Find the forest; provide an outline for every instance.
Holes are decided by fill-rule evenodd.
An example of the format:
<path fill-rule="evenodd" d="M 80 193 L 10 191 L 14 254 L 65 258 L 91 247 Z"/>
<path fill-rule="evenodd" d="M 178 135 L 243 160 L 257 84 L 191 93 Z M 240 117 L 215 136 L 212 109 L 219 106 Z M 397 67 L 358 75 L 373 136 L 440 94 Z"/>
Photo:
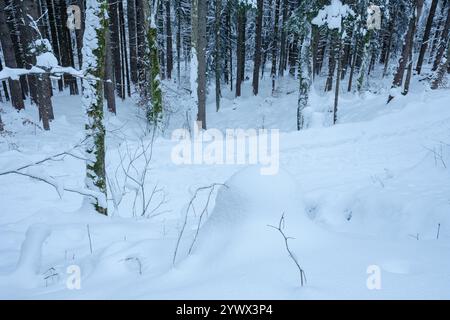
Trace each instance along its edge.
<path fill-rule="evenodd" d="M 450 233 L 450 83 L 450 0 L 0 0 L 0 253 L 0 298 L 22 298 L 37 295 L 43 299 L 88 297 L 93 298 L 269 298 L 304 299 L 353 298 L 450 298 L 450 290 L 441 279 L 448 277 Z M 81 290 L 70 290 L 65 269 L 74 265 L 83 285 Z M 102 288 L 96 284 L 118 279 Z M 334 263 L 335 275 L 326 270 Z M 265 267 L 255 268 L 253 260 Z"/>

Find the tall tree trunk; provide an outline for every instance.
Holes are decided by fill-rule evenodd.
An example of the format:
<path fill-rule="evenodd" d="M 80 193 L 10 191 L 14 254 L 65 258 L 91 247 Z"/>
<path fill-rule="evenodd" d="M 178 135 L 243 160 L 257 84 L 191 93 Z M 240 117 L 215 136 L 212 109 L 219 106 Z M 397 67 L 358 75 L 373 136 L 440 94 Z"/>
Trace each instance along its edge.
<path fill-rule="evenodd" d="M 338 41 L 336 32 L 332 32 L 332 34 L 330 37 L 330 50 L 328 68 L 329 68 L 328 72 L 328 76 L 326 82 L 325 88 L 325 92 L 327 92 L 332 91 L 334 75 L 336 67 L 336 56 L 335 52 L 337 45 Z"/>
<path fill-rule="evenodd" d="M 299 69 L 298 73 L 299 77 L 299 95 L 297 109 L 297 130 L 307 129 L 308 125 L 305 118 L 305 109 L 309 104 L 309 96 L 311 84 L 311 70 L 312 72 L 311 63 L 311 31 L 310 33 L 304 37 L 304 41 L 301 41 L 299 53 Z"/>
<path fill-rule="evenodd" d="M 166 70 L 167 72 L 167 79 L 171 79 L 172 75 L 173 63 L 173 57 L 172 38 L 171 17 L 171 9 L 170 0 L 166 0 L 165 6 L 166 10 L 166 33 L 167 35 L 166 40 L 167 62 Z"/>
<path fill-rule="evenodd" d="M 221 66 L 221 32 L 220 34 L 221 26 L 221 14 L 222 9 L 221 5 L 223 0 L 216 0 L 215 17 L 215 83 L 216 111 L 219 111 L 220 107 L 221 89 L 221 71 L 222 73 Z"/>
<path fill-rule="evenodd" d="M 137 39 L 136 10 L 136 0 L 127 0 L 127 12 L 128 28 L 128 32 L 130 60 L 130 74 L 131 82 L 136 85 L 138 82 L 137 54 Z"/>
<path fill-rule="evenodd" d="M 61 65 L 65 67 L 75 67 L 73 56 L 71 36 L 70 35 L 70 30 L 66 26 L 68 16 L 67 15 L 67 8 L 65 0 L 57 0 L 56 6 L 59 10 L 57 17 L 59 21 L 58 27 L 59 25 L 60 29 L 58 30 L 60 51 L 61 57 Z M 65 87 L 69 87 L 70 95 L 78 95 L 78 86 L 75 78 L 69 74 L 65 73 L 63 77 Z"/>
<path fill-rule="evenodd" d="M 430 37 L 431 30 L 436 10 L 438 2 L 438 0 L 432 0 L 432 1 L 429 14 L 427 20 L 426 25 L 423 36 L 419 55 L 416 67 L 416 71 L 418 75 L 419 74 L 421 73 L 422 66 L 426 51 L 428 47 L 428 44 Z"/>
<path fill-rule="evenodd" d="M 257 0 L 257 7 L 256 28 L 255 45 L 254 60 L 253 79 L 252 83 L 253 89 L 253 94 L 258 96 L 259 86 L 259 73 L 261 62 L 261 57 L 262 35 L 262 26 L 263 18 L 264 4 L 264 0 Z"/>
<path fill-rule="evenodd" d="M 415 29 L 416 17 L 415 12 L 416 8 L 417 0 L 415 0 L 411 8 L 410 13 L 411 11 L 411 16 L 407 30 L 406 34 L 405 34 L 403 47 L 400 59 L 399 60 L 396 73 L 395 73 L 391 89 L 392 89 L 387 102 L 388 104 L 394 97 L 394 91 L 401 87 L 403 83 L 404 74 L 410 57 L 410 52 L 412 49 Z"/>
<path fill-rule="evenodd" d="M 130 78 L 128 54 L 128 50 L 126 33 L 124 13 L 123 2 L 119 1 L 118 5 L 119 19 L 121 50 L 121 55 L 122 73 L 124 78 L 122 83 L 126 84 L 126 91 L 128 96 L 131 97 L 131 87 Z M 125 89 L 123 94 L 125 95 Z"/>
<path fill-rule="evenodd" d="M 158 10 L 156 15 L 157 31 L 157 43 L 159 51 L 160 75 L 161 79 L 165 79 L 167 70 L 166 65 L 166 50 L 165 46 L 166 46 L 164 27 L 164 22 L 165 10 L 163 0 L 157 0 L 157 8 Z"/>
<path fill-rule="evenodd" d="M 6 5 L 5 0 L 0 0 L 0 41 L 3 53 L 4 58 L 5 66 L 11 68 L 17 68 L 17 64 L 14 52 L 13 42 L 10 36 L 10 31 L 7 22 L 5 11 L 5 7 Z M 14 80 L 8 79 L 11 96 L 12 106 L 17 110 L 24 109 L 24 101 L 23 101 L 21 85 L 19 80 Z"/>
<path fill-rule="evenodd" d="M 284 75 L 284 71 L 286 67 L 286 35 L 287 37 L 286 27 L 288 16 L 288 0 L 283 0 L 282 22 L 281 27 L 281 35 L 280 50 L 279 71 L 279 75 L 282 76 Z"/>
<path fill-rule="evenodd" d="M 434 90 L 439 88 L 442 84 L 444 80 L 445 76 L 448 71 L 448 69 L 450 66 L 450 41 L 448 41 L 447 45 L 447 49 L 445 53 L 445 55 L 441 60 L 440 64 L 435 73 L 432 79 L 430 87 Z"/>
<path fill-rule="evenodd" d="M 121 61 L 120 36 L 120 32 L 118 12 L 118 0 L 108 0 L 109 5 L 109 9 L 108 13 L 110 20 L 109 26 L 111 46 L 112 51 L 114 74 L 114 78 L 116 91 L 118 95 L 121 99 L 125 99 L 124 90 L 124 86 L 122 74 Z"/>
<path fill-rule="evenodd" d="M 56 20 L 55 4 L 55 0 L 47 0 L 47 6 L 49 21 L 50 31 L 51 35 L 53 52 L 58 60 L 58 64 L 62 66 L 61 58 L 61 54 L 59 38 L 60 37 L 58 27 L 58 23 Z M 63 77 L 58 78 L 58 88 L 60 92 L 64 90 L 63 81 Z"/>
<path fill-rule="evenodd" d="M 181 22 L 182 24 L 181 17 L 181 11 L 182 9 L 181 4 L 181 0 L 176 0 L 176 4 L 177 6 L 176 10 L 177 24 L 176 44 L 177 60 L 177 83 L 179 89 L 181 86 Z"/>
<path fill-rule="evenodd" d="M 26 63 L 25 60 L 25 51 L 21 41 L 20 32 L 20 26 L 21 12 L 20 7 L 16 7 L 15 0 L 5 0 L 7 8 L 5 10 L 6 16 L 8 17 L 7 21 L 9 28 L 11 32 L 10 36 L 12 38 L 15 56 L 18 68 L 25 68 Z M 20 76 L 20 82 L 22 90 L 22 98 L 25 99 L 30 93 L 29 85 L 27 80 L 27 76 Z"/>
<path fill-rule="evenodd" d="M 335 97 L 334 101 L 333 120 L 333 124 L 336 124 L 337 120 L 338 104 L 340 86 L 340 82 L 341 78 L 340 75 L 342 71 L 342 43 L 341 45 L 342 40 L 342 36 L 340 35 L 336 37 L 337 42 L 336 47 L 337 45 L 335 56 L 336 54 L 337 68 L 336 72 Z"/>
<path fill-rule="evenodd" d="M 279 18 L 280 4 L 280 0 L 276 0 L 275 6 L 274 21 L 274 30 L 272 46 L 272 64 L 271 68 L 272 90 L 272 96 L 275 92 L 276 70 L 277 63 L 278 41 L 278 37 L 279 29 L 278 31 Z"/>
<path fill-rule="evenodd" d="M 163 107 L 161 86 L 160 83 L 160 65 L 158 59 L 157 32 L 156 21 L 157 3 L 153 2 L 150 19 L 150 24 L 146 27 L 148 31 L 147 34 L 148 47 L 149 47 L 147 59 L 150 64 L 150 68 L 149 77 L 150 75 L 149 87 L 151 103 L 151 109 L 147 109 L 147 121 L 156 128 L 160 125 L 162 119 Z"/>
<path fill-rule="evenodd" d="M 105 159 L 105 130 L 103 122 L 103 81 L 89 81 L 85 80 L 83 83 L 83 97 L 82 101 L 86 114 L 86 155 L 87 159 L 86 164 L 86 187 L 96 195 L 96 199 L 89 198 L 90 202 L 98 213 L 107 215 L 107 197 Z M 88 75 L 100 79 L 104 78 L 105 67 L 106 31 L 107 33 L 108 23 L 106 18 L 108 5 L 107 0 L 86 0 L 86 28 L 83 40 L 83 68 Z"/>
<path fill-rule="evenodd" d="M 441 60 L 444 54 L 446 49 L 446 45 L 449 40 L 448 41 L 449 36 L 450 22 L 450 2 L 448 2 L 446 12 L 447 10 L 447 16 L 445 24 L 441 34 L 439 42 L 437 45 L 437 50 L 435 59 L 433 64 L 432 71 L 436 71 L 440 64 L 441 64 Z"/>
<path fill-rule="evenodd" d="M 230 86 L 230 90 L 233 91 L 233 52 L 231 24 L 231 0 L 228 0 L 227 6 L 226 23 L 226 28 L 228 37 L 227 38 L 227 42 L 229 61 L 229 68 Z"/>
<path fill-rule="evenodd" d="M 267 58 L 270 48 L 272 36 L 271 30 L 272 24 L 272 18 L 273 0 L 266 0 L 268 1 L 268 5 L 266 6 L 266 10 L 263 14 L 263 32 L 264 30 L 263 39 L 262 59 L 261 74 L 261 78 L 265 77 L 264 76 L 265 68 Z"/>
<path fill-rule="evenodd" d="M 116 114 L 115 86 L 114 79 L 114 73 L 113 52 L 111 38 L 111 31 L 108 27 L 105 32 L 105 44 L 106 48 L 105 53 L 105 73 L 104 71 L 105 76 L 104 78 L 105 82 L 104 87 L 104 95 L 107 102 L 107 109 L 112 113 Z"/>
<path fill-rule="evenodd" d="M 22 44 L 25 48 L 25 58 L 29 68 L 36 65 L 36 55 L 40 54 L 46 51 L 47 47 L 41 46 L 39 49 L 36 45 L 36 40 L 40 39 L 40 31 L 34 28 L 35 24 L 39 17 L 39 13 L 36 2 L 31 0 L 24 0 L 22 1 L 16 0 L 16 5 L 20 13 L 19 15 L 24 23 L 20 26 Z M 45 130 L 50 130 L 49 122 L 53 119 L 53 110 L 51 100 L 51 84 L 49 75 L 42 75 L 38 76 L 28 76 L 32 98 L 38 106 L 40 118 L 41 119 Z"/>
<path fill-rule="evenodd" d="M 191 59 L 191 66 L 195 66 L 197 70 L 193 70 L 196 80 L 197 106 L 198 104 L 197 120 L 198 126 L 205 130 L 207 128 L 206 123 L 206 29 L 207 7 L 207 0 L 192 0 L 191 14 L 192 32 L 191 40 L 193 41 L 192 46 L 193 53 Z"/>
<path fill-rule="evenodd" d="M 238 9 L 237 18 L 238 30 L 236 50 L 237 61 L 236 64 L 236 97 L 241 96 L 241 86 L 243 79 L 243 70 L 245 66 L 245 18 L 246 12 L 244 4 L 239 4 Z"/>
<path fill-rule="evenodd" d="M 147 46 L 146 43 L 146 32 L 145 27 L 146 23 L 145 10 L 145 0 L 136 0 L 136 21 L 137 31 L 136 29 L 137 37 L 137 64 L 136 64 L 138 76 L 138 81 L 139 89 L 141 97 L 145 97 L 148 94 L 146 85 L 147 75 L 145 63 Z"/>

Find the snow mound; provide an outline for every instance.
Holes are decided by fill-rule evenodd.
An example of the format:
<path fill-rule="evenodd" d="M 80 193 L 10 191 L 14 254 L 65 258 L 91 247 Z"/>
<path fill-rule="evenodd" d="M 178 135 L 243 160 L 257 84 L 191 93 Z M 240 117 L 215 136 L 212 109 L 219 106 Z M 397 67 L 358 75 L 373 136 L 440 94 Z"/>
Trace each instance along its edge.
<path fill-rule="evenodd" d="M 278 219 L 283 212 L 287 215 L 304 215 L 304 208 L 300 190 L 296 182 L 290 174 L 280 169 L 277 175 L 261 175 L 259 166 L 251 166 L 243 169 L 234 174 L 219 191 L 216 200 L 216 204 L 210 219 L 211 224 L 219 221 L 232 222 L 241 222 L 250 218 L 252 219 L 272 221 Z"/>
<path fill-rule="evenodd" d="M 314 224 L 307 218 L 298 185 L 289 173 L 280 169 L 279 173 L 271 176 L 261 175 L 258 165 L 242 169 L 232 176 L 219 191 L 216 199 L 216 203 L 213 212 L 200 231 L 199 239 L 196 251 L 206 253 L 230 251 L 250 252 L 255 253 L 260 250 L 268 249 L 261 241 L 261 237 L 278 240 L 279 235 L 267 225 L 278 225 L 281 216 L 284 212 L 288 224 L 293 228 L 299 230 L 314 230 Z"/>

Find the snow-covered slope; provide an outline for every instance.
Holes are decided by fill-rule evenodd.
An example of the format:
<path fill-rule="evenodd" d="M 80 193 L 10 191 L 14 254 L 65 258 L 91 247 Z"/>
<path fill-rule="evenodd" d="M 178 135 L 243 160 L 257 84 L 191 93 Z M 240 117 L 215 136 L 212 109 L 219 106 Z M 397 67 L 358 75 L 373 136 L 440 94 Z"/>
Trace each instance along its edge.
<path fill-rule="evenodd" d="M 240 165 L 175 165 L 170 157 L 175 142 L 163 137 L 156 140 L 146 186 L 165 190 L 166 199 L 155 211 L 153 217 L 141 217 L 138 210 L 133 210 L 134 197 L 131 186 L 112 217 L 100 216 L 84 205 L 81 195 L 65 192 L 61 199 L 53 187 L 23 176 L 9 175 L 0 176 L 0 298 L 153 298 L 278 298 L 293 299 L 330 298 L 450 298 L 450 95 L 448 89 L 431 92 L 420 89 L 385 106 L 385 94 L 357 97 L 350 95 L 342 97 L 338 125 L 328 128 L 326 118 L 332 97 L 313 95 L 313 127 L 302 132 L 295 132 L 296 82 L 287 82 L 277 96 L 252 98 L 247 83 L 242 97 L 235 100 L 225 94 L 220 112 L 215 113 L 213 103 L 209 104 L 209 126 L 223 130 L 227 128 L 280 128 L 280 170 L 277 176 L 260 176 L 257 168 Z M 2 115 L 6 128 L 14 132 L 0 138 L 0 172 L 13 169 L 68 149 L 83 139 L 81 107 L 73 97 L 55 96 L 55 119 L 50 132 L 43 132 L 27 119 L 36 118 L 33 106 L 19 114 L 9 111 Z M 139 147 L 141 133 L 134 106 L 118 105 L 118 117 L 108 117 L 108 170 L 120 180 L 120 157 Z M 83 160 L 68 156 L 61 160 L 46 162 L 38 167 L 39 172 L 68 187 L 83 186 Z M 188 253 L 197 232 L 201 209 L 207 199 L 208 192 L 200 192 L 195 204 L 197 212 L 189 211 L 174 267 L 172 261 L 179 233 L 183 226 L 189 201 L 197 189 L 215 183 L 224 183 L 213 196 L 190 254 Z M 285 250 L 283 237 L 269 225 L 277 225 L 283 212 L 290 247 L 307 275 L 307 286 L 300 287 L 299 272 Z M 68 290 L 67 266 L 79 265 L 81 274 L 81 289 Z M 369 290 L 366 284 L 373 268 L 380 271 L 381 290 Z M 184 119 L 174 116 L 167 133 L 183 124 Z M 24 281 L 16 281 L 20 275 L 26 274 Z M 35 253 L 23 252 L 27 247 Z"/>

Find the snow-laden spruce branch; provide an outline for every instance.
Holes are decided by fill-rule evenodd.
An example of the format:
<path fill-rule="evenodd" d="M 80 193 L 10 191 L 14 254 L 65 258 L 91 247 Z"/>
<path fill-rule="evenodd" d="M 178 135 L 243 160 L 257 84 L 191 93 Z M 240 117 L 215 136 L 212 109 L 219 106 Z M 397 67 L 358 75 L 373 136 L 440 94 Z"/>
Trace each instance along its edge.
<path fill-rule="evenodd" d="M 94 77 L 88 75 L 82 70 L 78 70 L 72 67 L 63 67 L 58 65 L 54 65 L 56 66 L 48 67 L 33 66 L 29 69 L 21 68 L 13 68 L 5 67 L 0 73 L 0 81 L 9 79 L 14 80 L 19 80 L 20 76 L 31 75 L 49 75 L 58 77 L 64 74 L 70 75 L 74 77 L 89 81 L 104 81 L 104 80 Z"/>
<path fill-rule="evenodd" d="M 288 240 L 291 239 L 296 239 L 285 235 L 283 230 L 285 226 L 285 214 L 283 211 L 283 213 L 279 221 L 279 222 L 278 226 L 269 225 L 267 226 L 273 228 L 276 230 L 281 234 L 284 240 L 285 246 L 286 249 L 291 259 L 295 264 L 300 274 L 300 283 L 302 287 L 307 282 L 305 273 L 298 261 L 298 260 L 295 255 L 291 250 L 289 246 Z"/>

